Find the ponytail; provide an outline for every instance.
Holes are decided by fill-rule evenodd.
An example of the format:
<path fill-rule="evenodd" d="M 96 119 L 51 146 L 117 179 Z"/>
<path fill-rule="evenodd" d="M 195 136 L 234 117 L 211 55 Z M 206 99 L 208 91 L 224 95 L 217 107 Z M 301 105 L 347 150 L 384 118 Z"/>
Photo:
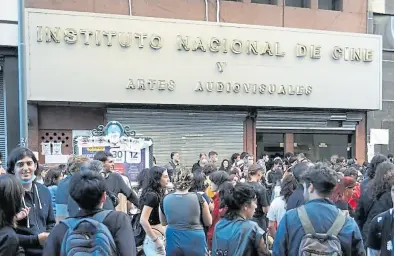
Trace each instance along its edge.
<path fill-rule="evenodd" d="M 221 201 L 221 208 L 223 208 L 222 205 L 227 207 L 227 211 L 224 216 L 229 219 L 233 219 L 239 216 L 239 213 L 244 204 L 248 204 L 252 202 L 256 197 L 256 195 L 253 187 L 247 184 L 243 183 L 237 183 L 234 187 L 232 183 L 227 183 L 223 188 L 220 195 Z"/>

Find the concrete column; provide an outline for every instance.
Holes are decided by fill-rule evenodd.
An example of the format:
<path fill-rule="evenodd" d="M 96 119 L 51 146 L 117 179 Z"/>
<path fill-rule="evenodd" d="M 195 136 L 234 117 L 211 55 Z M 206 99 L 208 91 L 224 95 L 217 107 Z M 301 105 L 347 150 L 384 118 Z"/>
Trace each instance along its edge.
<path fill-rule="evenodd" d="M 28 138 L 28 145 L 31 150 L 34 151 L 40 152 L 41 151 L 39 143 L 40 142 L 39 137 L 39 125 L 38 110 L 38 106 L 35 104 L 28 104 L 28 115 L 29 119 L 28 132 L 29 137 Z"/>
<path fill-rule="evenodd" d="M 366 149 L 367 145 L 366 134 L 366 113 L 363 118 L 356 127 L 355 136 L 355 156 L 358 162 L 361 166 L 366 159 Z"/>
<path fill-rule="evenodd" d="M 318 9 L 318 1 L 320 0 L 310 0 L 310 8 L 313 9 Z"/>
<path fill-rule="evenodd" d="M 286 133 L 285 136 L 285 153 L 290 152 L 294 153 L 294 134 L 292 133 Z"/>
<path fill-rule="evenodd" d="M 243 151 L 247 152 L 254 155 L 254 159 L 256 160 L 256 123 L 252 118 L 248 117 L 244 122 L 244 147 Z"/>

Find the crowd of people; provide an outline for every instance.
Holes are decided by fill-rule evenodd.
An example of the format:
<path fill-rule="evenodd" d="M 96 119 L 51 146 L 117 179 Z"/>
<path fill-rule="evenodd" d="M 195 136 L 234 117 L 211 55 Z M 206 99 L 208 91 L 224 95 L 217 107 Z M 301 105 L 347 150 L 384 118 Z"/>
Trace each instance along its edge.
<path fill-rule="evenodd" d="M 134 188 L 127 177 L 114 171 L 114 158 L 109 152 L 97 152 L 92 161 L 84 156 L 71 156 L 66 164 L 45 169 L 40 166 L 33 152 L 26 148 L 16 148 L 9 154 L 6 169 L 0 169 L 0 255 L 53 256 L 94 255 L 151 256 L 224 256 L 257 255 L 294 256 L 315 255 L 394 256 L 394 217 L 393 213 L 394 179 L 393 157 L 378 154 L 368 163 L 360 165 L 353 159 L 349 160 L 335 155 L 329 160 L 314 162 L 299 154 L 286 153 L 283 158 L 264 154 L 257 160 L 249 153 L 233 154 L 230 158 L 219 161 L 217 152 L 201 153 L 196 164 L 182 165 L 180 153 L 170 153 L 170 162 L 163 166 L 155 166 L 141 171 L 137 179 L 138 187 Z M 127 204 L 125 211 L 115 211 L 123 195 Z"/>

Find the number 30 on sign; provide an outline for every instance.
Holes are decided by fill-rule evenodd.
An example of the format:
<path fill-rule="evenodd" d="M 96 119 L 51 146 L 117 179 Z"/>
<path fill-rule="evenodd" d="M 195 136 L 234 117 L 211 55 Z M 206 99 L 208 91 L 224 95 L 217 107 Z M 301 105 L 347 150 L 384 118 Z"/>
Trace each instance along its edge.
<path fill-rule="evenodd" d="M 123 151 L 121 150 L 115 149 L 111 149 L 111 152 L 114 157 L 114 163 L 140 163 L 141 161 L 141 156 L 140 152 Z"/>

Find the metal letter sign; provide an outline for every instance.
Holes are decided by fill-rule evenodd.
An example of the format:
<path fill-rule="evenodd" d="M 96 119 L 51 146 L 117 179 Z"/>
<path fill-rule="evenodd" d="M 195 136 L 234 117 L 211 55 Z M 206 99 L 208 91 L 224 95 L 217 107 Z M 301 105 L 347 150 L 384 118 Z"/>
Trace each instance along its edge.
<path fill-rule="evenodd" d="M 131 181 L 136 181 L 138 173 L 145 168 L 149 168 L 152 166 L 153 146 L 153 142 L 151 138 L 137 138 L 135 132 L 131 130 L 129 126 L 122 126 L 122 124 L 116 121 L 110 121 L 106 126 L 100 125 L 91 131 L 91 136 L 81 136 L 74 138 L 74 153 L 78 155 L 84 155 L 92 159 L 97 152 L 102 151 L 109 152 L 114 156 L 115 171 L 121 174 L 128 176 Z"/>

